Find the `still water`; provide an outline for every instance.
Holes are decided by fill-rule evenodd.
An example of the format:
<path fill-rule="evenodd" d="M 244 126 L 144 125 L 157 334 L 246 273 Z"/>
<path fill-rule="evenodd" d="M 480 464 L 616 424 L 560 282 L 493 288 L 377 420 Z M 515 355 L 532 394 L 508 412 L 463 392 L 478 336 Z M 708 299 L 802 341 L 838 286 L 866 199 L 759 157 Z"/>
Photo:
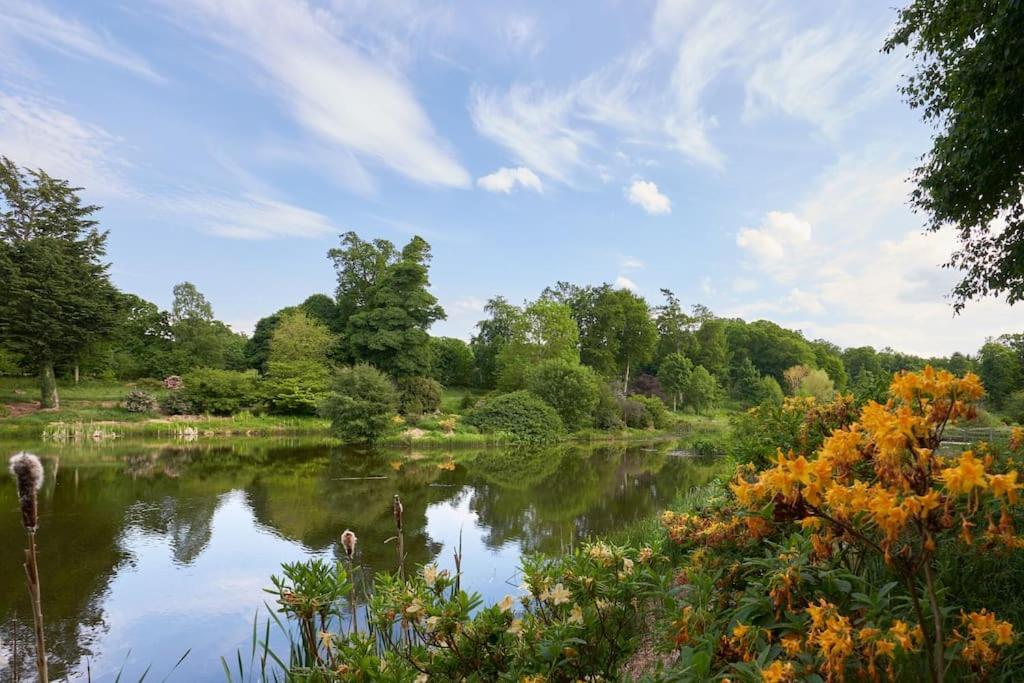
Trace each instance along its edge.
<path fill-rule="evenodd" d="M 682 455 L 668 443 L 634 446 L 566 447 L 520 451 L 493 449 L 450 453 L 347 449 L 298 438 L 294 440 L 249 440 L 187 446 L 128 443 L 57 447 L 43 444 L 30 448 L 43 458 L 47 476 L 40 502 L 39 560 L 52 680 L 84 680 L 88 668 L 93 681 L 111 680 L 122 670 L 124 680 L 136 680 L 151 666 L 148 679 L 161 680 L 188 649 L 189 655 L 170 679 L 174 681 L 224 681 L 220 657 L 234 658 L 236 650 L 249 651 L 254 616 L 268 597 L 263 591 L 282 563 L 311 557 L 340 558 L 337 538 L 346 527 L 359 535 L 357 562 L 371 571 L 395 570 L 396 559 L 391 501 L 396 492 L 404 500 L 407 567 L 432 562 L 451 569 L 454 551 L 463 544 L 463 586 L 492 602 L 517 591 L 519 557 L 530 552 L 557 553 L 590 536 L 608 533 L 659 511 L 679 490 L 703 483 L 715 473 L 715 464 Z M 0 681 L 11 681 L 16 658 L 24 680 L 31 680 L 32 663 L 24 648 L 31 637 L 31 613 L 21 567 L 24 540 L 13 482 L 8 476 L 0 488 Z M 4 461 L 14 449 L 4 446 Z"/>

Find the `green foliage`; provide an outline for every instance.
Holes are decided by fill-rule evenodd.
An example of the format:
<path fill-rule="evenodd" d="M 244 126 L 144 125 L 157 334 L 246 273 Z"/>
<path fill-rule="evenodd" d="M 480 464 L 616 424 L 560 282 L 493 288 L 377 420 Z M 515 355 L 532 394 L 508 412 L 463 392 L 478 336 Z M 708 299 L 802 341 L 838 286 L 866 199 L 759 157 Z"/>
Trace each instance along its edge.
<path fill-rule="evenodd" d="M 224 323 L 214 318 L 211 305 L 192 283 L 184 282 L 174 286 L 174 301 L 170 317 L 170 334 L 173 340 L 168 367 L 173 374 L 182 374 L 193 368 L 212 368 L 242 370 L 245 365 L 246 338 L 234 332 Z"/>
<path fill-rule="evenodd" d="M 386 433 L 398 408 L 398 393 L 390 379 L 380 371 L 365 363 L 340 369 L 335 375 L 330 392 L 320 407 L 320 414 L 331 421 L 333 433 L 345 442 L 374 442 Z"/>
<path fill-rule="evenodd" d="M 728 360 L 730 348 L 730 341 L 727 335 L 728 328 L 726 322 L 722 320 L 713 318 L 703 321 L 696 333 L 696 349 L 695 364 L 703 367 L 714 377 L 720 381 L 726 379 L 728 368 Z"/>
<path fill-rule="evenodd" d="M 650 424 L 656 429 L 663 430 L 671 427 L 673 420 L 667 408 L 660 398 L 653 396 L 633 395 L 629 398 L 642 404 L 648 416 Z"/>
<path fill-rule="evenodd" d="M 158 406 L 155 398 L 150 393 L 137 389 L 130 391 L 121 404 L 128 412 L 135 413 L 151 413 L 156 411 Z"/>
<path fill-rule="evenodd" d="M 328 353 L 333 343 L 333 337 L 327 327 L 300 310 L 296 310 L 281 315 L 270 342 L 268 352 L 268 363 L 288 363 L 308 361 L 326 364 L 328 360 Z"/>
<path fill-rule="evenodd" d="M 1018 389 L 1004 399 L 1002 409 L 1004 414 L 1014 422 L 1020 425 L 1024 425 L 1024 389 Z"/>
<path fill-rule="evenodd" d="M 690 408 L 696 413 L 707 412 L 717 404 L 720 398 L 721 390 L 716 379 L 702 366 L 698 365 L 694 369 L 682 395 L 682 404 Z"/>
<path fill-rule="evenodd" d="M 104 262 L 106 251 L 106 233 L 98 230 L 93 215 L 99 207 L 83 204 L 76 188 L 43 172 L 19 169 L 10 159 L 0 156 L 0 340 L 6 348 L 34 361 L 40 373 L 43 407 L 55 407 L 58 400 L 53 375 L 54 365 L 75 362 L 89 347 L 109 334 L 115 325 L 116 292 L 108 277 L 108 264 Z"/>
<path fill-rule="evenodd" d="M 979 353 L 979 375 L 991 400 L 998 406 L 1017 388 L 1021 386 L 1024 375 L 1020 356 L 1017 351 L 1009 346 L 998 341 L 990 341 L 983 345 Z"/>
<path fill-rule="evenodd" d="M 825 404 L 806 398 L 789 398 L 778 402 L 766 401 L 756 407 L 732 417 L 730 453 L 741 463 L 751 463 L 760 468 L 769 464 L 775 457 L 777 449 L 803 454 L 812 454 L 834 430 L 847 426 L 855 419 L 854 403 L 846 398 L 837 398 Z"/>
<path fill-rule="evenodd" d="M 759 395 L 760 403 L 768 402 L 776 405 L 782 405 L 784 398 L 784 393 L 781 387 L 774 377 L 769 376 L 761 378 L 760 383 L 761 386 Z"/>
<path fill-rule="evenodd" d="M 529 391 L 539 397 L 556 411 L 569 431 L 575 431 L 591 425 L 594 411 L 598 404 L 600 391 L 600 380 L 591 368 L 579 364 L 557 359 L 552 359 L 542 363 L 529 372 L 527 383 Z"/>
<path fill-rule="evenodd" d="M 690 381 L 693 370 L 693 362 L 681 353 L 673 352 L 663 358 L 658 371 L 658 378 L 662 386 L 671 398 L 673 411 L 675 410 Z"/>
<path fill-rule="evenodd" d="M 617 398 L 617 408 L 620 415 L 625 426 L 635 429 L 649 429 L 653 427 L 653 419 L 645 404 L 635 397 L 628 398 L 622 397 Z"/>
<path fill-rule="evenodd" d="M 761 375 L 770 375 L 782 384 L 784 372 L 789 368 L 798 365 L 814 366 L 815 362 L 815 353 L 810 344 L 799 332 L 783 328 L 772 322 L 761 320 L 747 324 L 742 321 L 729 321 L 726 328 L 727 346 L 731 356 L 731 363 L 735 369 L 745 356 L 750 360 Z M 718 379 L 722 376 L 712 372 Z"/>
<path fill-rule="evenodd" d="M 498 358 L 504 347 L 512 341 L 521 312 L 516 306 L 509 304 L 505 298 L 500 296 L 488 300 L 484 310 L 490 317 L 477 323 L 477 334 L 471 338 L 470 348 L 474 356 L 480 385 L 485 388 L 494 388 L 498 382 L 499 365 Z"/>
<path fill-rule="evenodd" d="M 824 370 L 810 369 L 808 373 L 801 379 L 796 392 L 797 396 L 808 396 L 813 397 L 820 402 L 827 402 L 831 400 L 835 394 L 835 389 L 832 379 Z"/>
<path fill-rule="evenodd" d="M 342 338 L 346 356 L 354 361 L 370 363 L 392 376 L 420 376 L 428 373 L 430 361 L 428 327 L 434 322 L 445 318 L 445 312 L 429 290 L 428 264 L 431 258 L 430 248 L 426 241 L 416 235 L 399 253 L 387 240 L 377 240 L 372 243 L 364 242 L 352 231 L 342 236 L 343 247 L 328 251 L 338 274 L 338 303 L 339 319 L 344 322 Z"/>
<path fill-rule="evenodd" d="M 160 411 L 166 415 L 189 415 L 194 413 L 195 409 L 191 402 L 183 391 L 182 390 L 172 391 L 162 397 L 159 403 Z"/>
<path fill-rule="evenodd" d="M 477 427 L 483 432 L 507 434 L 513 441 L 523 443 L 545 443 L 557 440 L 564 432 L 564 426 L 557 412 L 540 398 L 524 389 L 485 400 L 482 405 L 473 410 L 465 419 L 467 423 Z"/>
<path fill-rule="evenodd" d="M 399 397 L 399 412 L 406 416 L 417 416 L 426 413 L 435 413 L 440 409 L 442 398 L 442 387 L 438 381 L 429 377 L 402 377 L 397 382 Z"/>
<path fill-rule="evenodd" d="M 1024 298 L 1024 144 L 1024 23 L 1024 13 L 1017 1 L 991 2 L 983 0 L 914 0 L 901 11 L 895 28 L 885 45 L 886 52 L 908 47 L 916 71 L 908 76 L 902 90 L 911 108 L 920 109 L 926 122 L 934 125 L 933 145 L 913 174 L 917 185 L 912 194 L 912 204 L 927 216 L 927 229 L 936 231 L 953 227 L 961 244 L 949 262 L 965 274 L 953 292 L 958 310 L 975 297 L 1006 292 L 1010 304 Z"/>
<path fill-rule="evenodd" d="M 748 405 L 755 405 L 761 402 L 764 389 L 763 378 L 748 357 L 744 356 L 739 364 L 732 367 L 731 377 L 730 394 L 736 399 Z"/>
<path fill-rule="evenodd" d="M 596 428 L 606 430 L 617 430 L 625 426 L 624 418 L 614 391 L 609 384 L 602 382 L 599 386 L 598 400 L 594 410 L 593 419 Z"/>
<path fill-rule="evenodd" d="M 469 345 L 461 339 L 446 337 L 430 337 L 430 376 L 446 387 L 453 386 L 467 387 L 473 383 L 474 375 L 474 355 Z"/>
<path fill-rule="evenodd" d="M 268 365 L 268 371 L 261 381 L 261 394 L 270 412 L 279 414 L 314 415 L 327 394 L 330 386 L 331 368 L 326 363 L 309 360 L 295 360 L 291 361 L 271 361 Z"/>
<path fill-rule="evenodd" d="M 16 376 L 22 374 L 21 367 L 22 360 L 17 354 L 10 350 L 0 346 L 0 376 Z"/>
<path fill-rule="evenodd" d="M 196 412 L 217 415 L 230 415 L 254 405 L 260 399 L 257 384 L 257 374 L 253 371 L 238 371 L 213 368 L 197 368 L 183 375 L 184 387 L 178 391 Z"/>
<path fill-rule="evenodd" d="M 513 317 L 510 338 L 503 346 L 497 357 L 498 375 L 498 388 L 502 391 L 511 391 L 525 388 L 529 371 L 545 360 L 559 360 L 570 363 L 579 363 L 579 332 L 568 306 L 549 300 L 541 299 L 528 305 L 520 314 Z"/>
<path fill-rule="evenodd" d="M 679 300 L 672 291 L 662 288 L 661 292 L 666 300 L 666 304 L 654 308 L 655 314 L 655 323 L 658 333 L 658 342 L 655 354 L 660 376 L 660 368 L 665 358 L 671 354 L 681 354 L 685 357 L 692 357 L 697 352 L 697 343 L 693 330 L 697 319 L 683 311 Z"/>

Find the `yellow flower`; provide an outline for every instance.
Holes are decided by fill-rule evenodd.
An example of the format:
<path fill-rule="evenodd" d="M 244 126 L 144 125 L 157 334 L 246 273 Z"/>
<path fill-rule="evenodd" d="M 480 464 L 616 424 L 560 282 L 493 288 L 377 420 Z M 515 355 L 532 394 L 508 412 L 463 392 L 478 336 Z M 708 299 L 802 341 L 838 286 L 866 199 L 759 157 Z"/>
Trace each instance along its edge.
<path fill-rule="evenodd" d="M 584 618 L 582 610 L 578 604 L 574 604 L 571 610 L 570 615 L 568 619 L 568 623 L 580 625 L 582 626 L 584 622 Z"/>
<path fill-rule="evenodd" d="M 989 475 L 988 482 L 994 496 L 1005 496 L 1008 503 L 1015 504 L 1018 499 L 1018 490 L 1024 487 L 1017 483 L 1018 475 L 1018 470 L 1012 470 L 1006 474 L 996 475 Z"/>
<path fill-rule="evenodd" d="M 428 586 L 433 586 L 435 583 L 439 575 L 437 566 L 434 564 L 429 564 L 423 566 L 422 572 L 424 580 Z"/>
<path fill-rule="evenodd" d="M 786 683 L 795 680 L 795 668 L 792 662 L 786 662 L 775 660 L 767 667 L 761 670 L 761 676 L 763 683 Z"/>
<path fill-rule="evenodd" d="M 984 489 L 987 485 L 985 478 L 985 465 L 976 459 L 973 452 L 969 450 L 964 452 L 960 455 L 957 466 L 941 469 L 941 477 L 947 489 L 954 493 L 969 493 L 976 487 Z"/>
<path fill-rule="evenodd" d="M 498 605 L 501 612 L 507 612 L 512 609 L 513 603 L 513 598 L 507 594 L 502 601 Z"/>
<path fill-rule="evenodd" d="M 743 624 L 737 624 L 733 629 L 732 633 L 733 637 L 739 639 L 743 638 L 749 633 L 750 629 L 749 625 Z"/>
<path fill-rule="evenodd" d="M 556 606 L 561 604 L 568 603 L 572 596 L 571 592 L 560 583 L 557 583 L 548 593 L 547 597 Z"/>
<path fill-rule="evenodd" d="M 523 625 L 521 619 L 514 618 L 511 622 L 506 632 L 516 636 L 521 636 L 523 631 Z"/>

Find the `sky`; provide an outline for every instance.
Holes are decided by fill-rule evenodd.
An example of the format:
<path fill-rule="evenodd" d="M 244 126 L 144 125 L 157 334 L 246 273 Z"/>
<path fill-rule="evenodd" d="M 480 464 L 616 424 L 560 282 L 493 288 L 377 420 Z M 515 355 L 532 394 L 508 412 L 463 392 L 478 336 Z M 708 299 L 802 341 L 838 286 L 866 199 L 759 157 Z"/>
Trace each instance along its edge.
<path fill-rule="evenodd" d="M 119 287 L 169 308 L 173 284 L 190 280 L 210 299 L 218 316 L 245 333 L 264 315 L 335 287 L 335 275 L 326 254 L 345 230 L 402 244 L 417 233 L 432 244 L 431 288 L 449 314 L 431 332 L 469 339 L 488 299 L 499 294 L 519 303 L 559 280 L 629 287 L 659 304 L 661 287 L 671 289 L 685 304 L 702 303 L 719 315 L 770 320 L 846 347 L 869 344 L 925 355 L 976 351 L 988 336 L 1024 329 L 1024 308 L 988 298 L 954 317 L 949 295 L 958 273 L 941 267 L 956 245 L 951 231 L 928 235 L 907 204 L 910 171 L 929 146 L 931 132 L 901 98 L 897 86 L 911 65 L 905 55 L 880 52 L 895 17 L 892 0 L 817 2 L 688 1 L 442 2 L 431 0 L 89 0 L 0 0 L 0 154 L 80 185 L 108 231 L 112 278 Z"/>

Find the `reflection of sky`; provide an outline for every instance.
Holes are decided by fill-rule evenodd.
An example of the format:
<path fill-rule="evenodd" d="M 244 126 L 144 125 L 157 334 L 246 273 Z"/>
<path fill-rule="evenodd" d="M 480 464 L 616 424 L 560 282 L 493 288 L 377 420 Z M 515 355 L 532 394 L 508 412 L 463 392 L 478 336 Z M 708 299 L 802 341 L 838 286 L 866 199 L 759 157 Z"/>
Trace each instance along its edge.
<path fill-rule="evenodd" d="M 244 663 L 250 650 L 254 611 L 271 597 L 263 591 L 271 574 L 280 573 L 280 564 L 317 556 L 331 559 L 331 552 L 317 554 L 258 525 L 241 490 L 222 495 L 213 519 L 211 540 L 192 563 L 176 563 L 170 537 L 143 532 L 132 526 L 120 541 L 134 561 L 123 564 L 111 579 L 102 607 L 109 629 L 98 635 L 93 651 L 98 654 L 89 664 L 94 681 L 112 680 L 123 666 L 123 680 L 137 680 L 147 666 L 153 665 L 149 676 L 160 681 L 189 647 L 192 651 L 171 678 L 182 681 L 224 681 L 219 657 L 223 656 L 234 665 L 235 650 L 242 650 Z M 453 553 L 458 549 L 461 535 L 463 558 L 463 587 L 481 593 L 486 601 L 500 600 L 506 594 L 517 594 L 520 545 L 512 542 L 491 549 L 483 542 L 487 531 L 470 507 L 471 488 L 451 501 L 428 506 L 426 534 L 442 546 L 435 561 L 443 568 L 454 569 Z M 278 636 L 278 652 L 287 648 Z M 261 637 L 266 614 L 260 614 Z M 77 669 L 84 679 L 84 661 Z"/>

